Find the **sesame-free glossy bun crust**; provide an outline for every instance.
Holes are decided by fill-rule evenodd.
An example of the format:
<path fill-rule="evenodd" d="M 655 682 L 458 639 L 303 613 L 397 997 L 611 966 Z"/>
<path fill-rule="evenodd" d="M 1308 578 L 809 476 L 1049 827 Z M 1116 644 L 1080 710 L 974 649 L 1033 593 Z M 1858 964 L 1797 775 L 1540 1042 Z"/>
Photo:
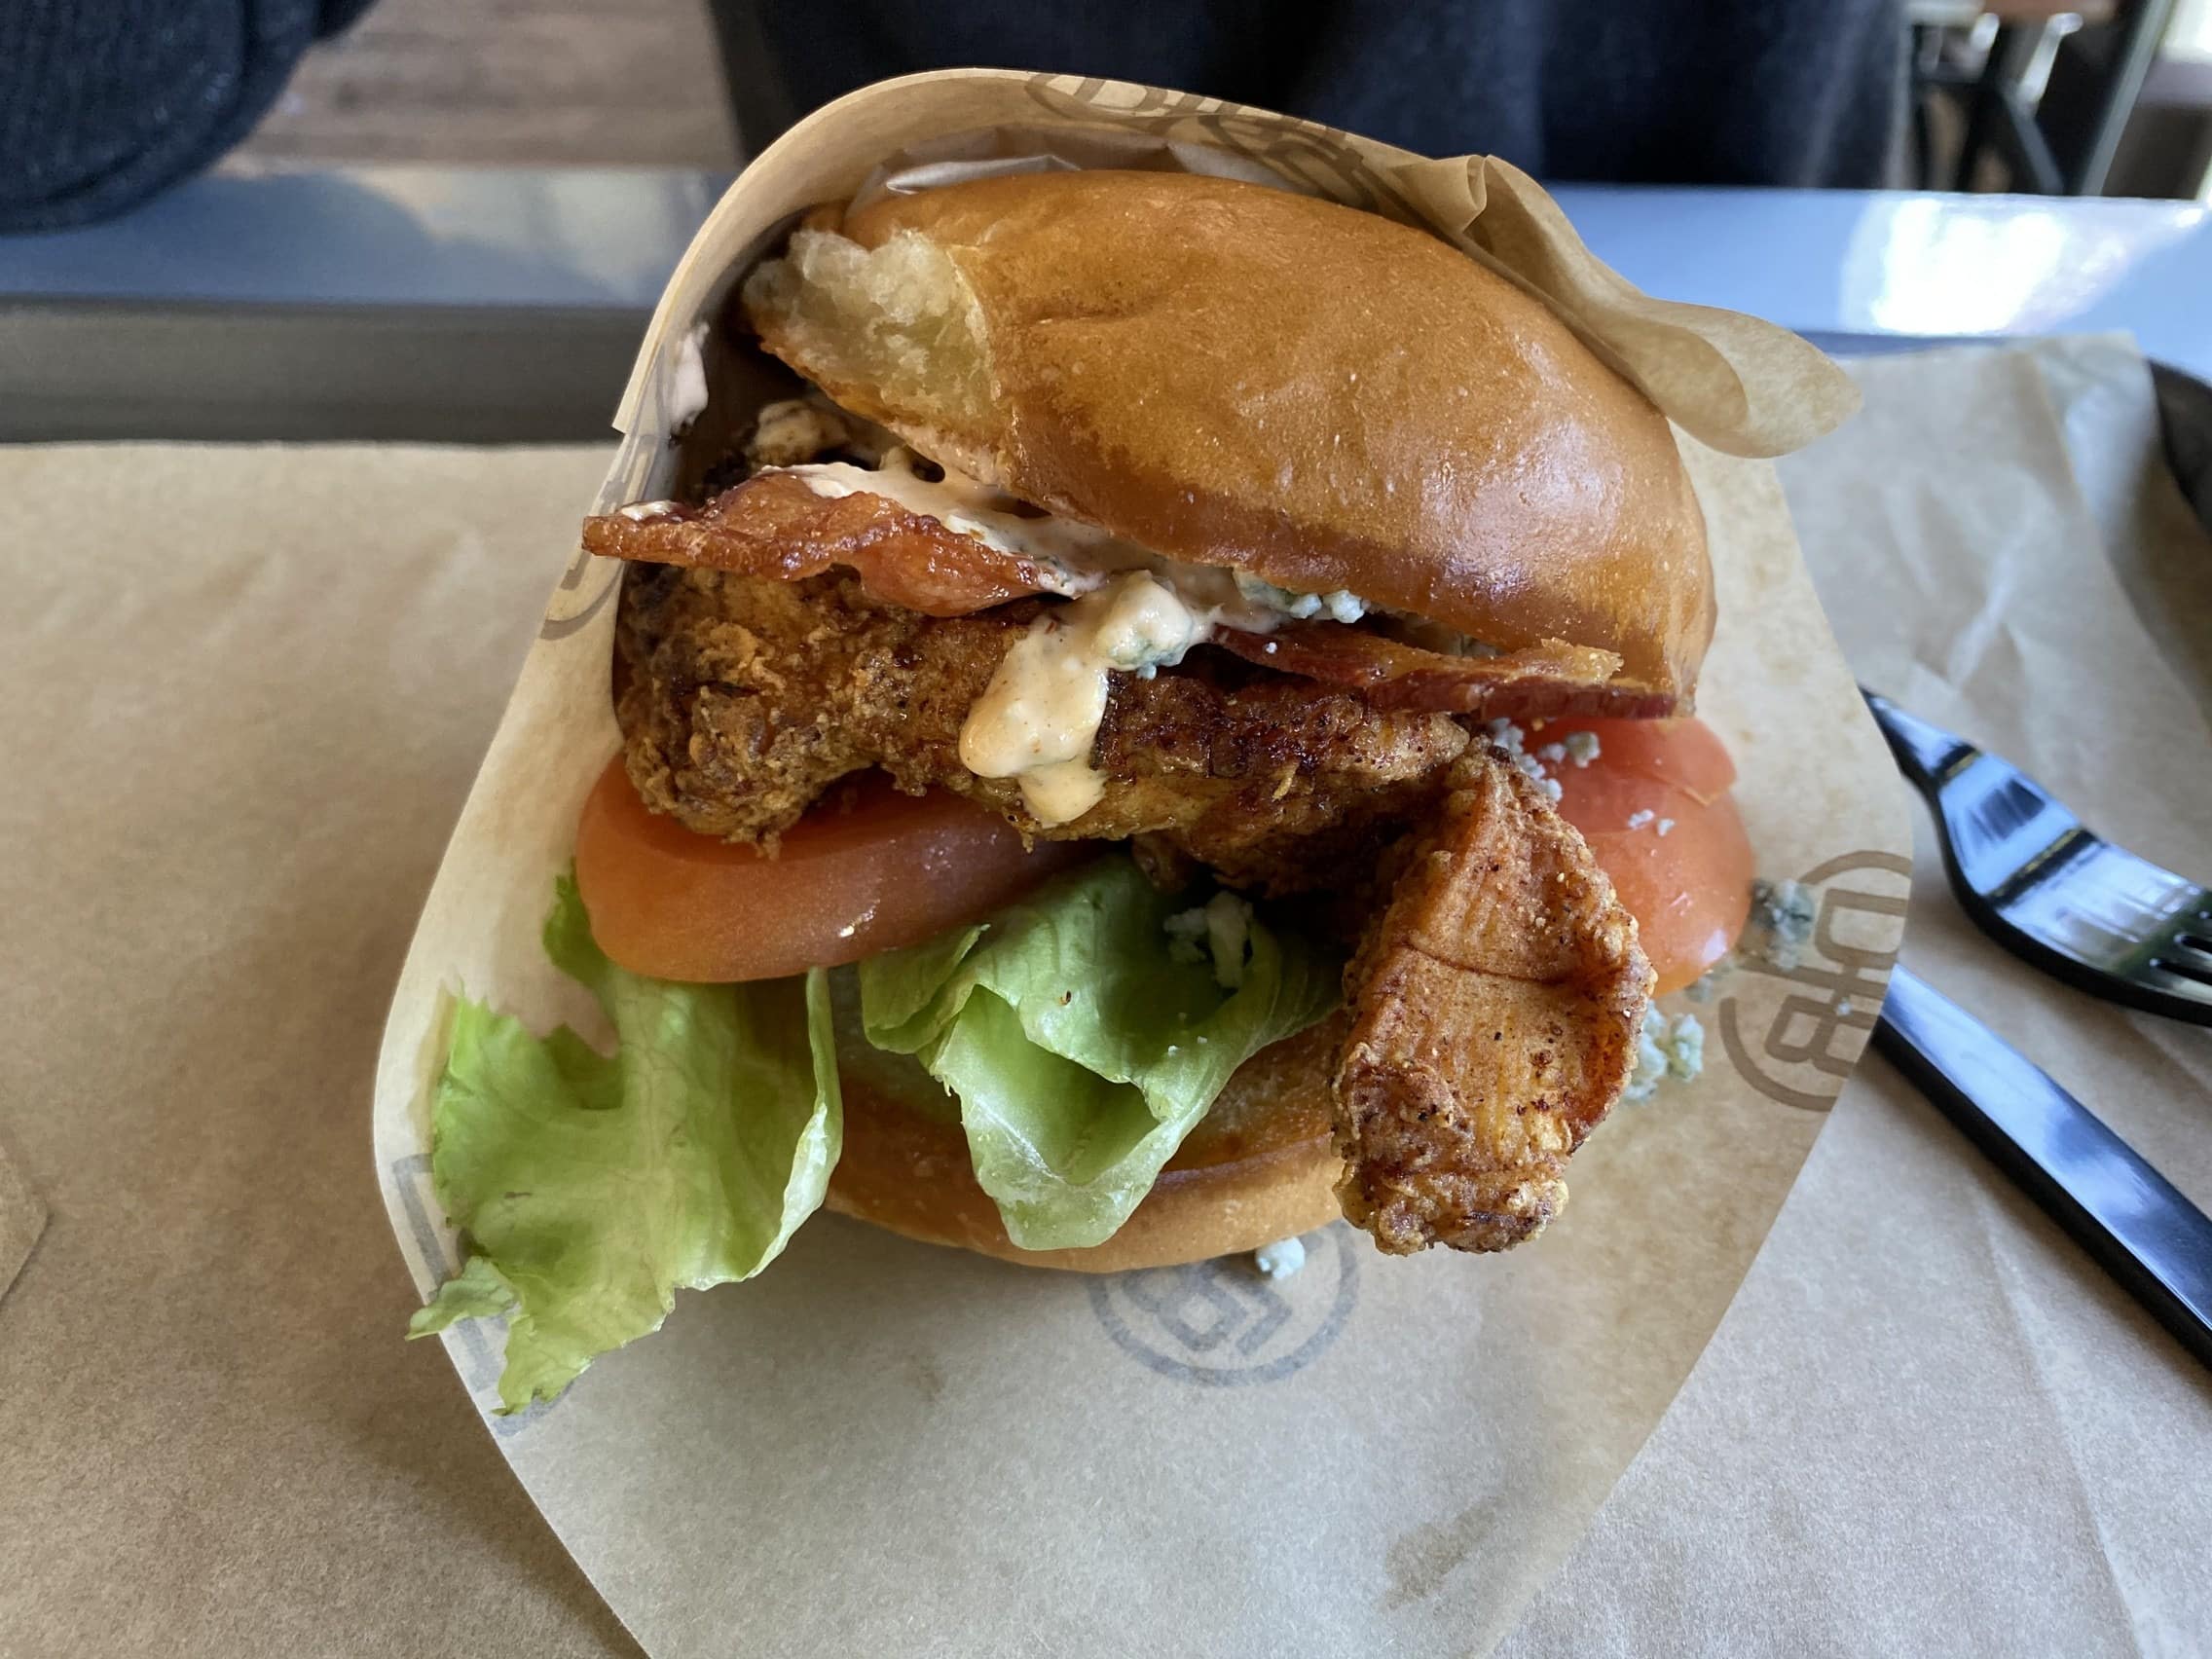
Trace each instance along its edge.
<path fill-rule="evenodd" d="M 991 392 L 930 406 L 868 372 L 868 352 L 840 347 L 841 326 L 802 325 L 764 287 L 746 291 L 764 344 L 830 393 L 1028 499 L 1183 560 L 1240 567 L 1300 592 L 1341 589 L 1509 649 L 1557 639 L 1621 655 L 1619 683 L 1685 705 L 1713 629 L 1713 590 L 1702 518 L 1667 422 L 1642 394 L 1602 362 L 1540 302 L 1431 236 L 1366 212 L 1259 185 L 1182 174 L 1103 170 L 1008 176 L 882 200 L 843 218 L 841 235 L 872 250 L 909 232 L 944 253 L 972 292 L 982 368 L 968 341 L 940 360 Z"/>
<path fill-rule="evenodd" d="M 955 1121 L 924 1115 L 848 1070 L 843 1080 L 845 1145 L 830 1179 L 827 1207 L 922 1241 L 965 1248 L 1020 1264 L 1080 1272 L 1106 1272 L 1198 1261 L 1252 1249 L 1324 1226 L 1341 1213 L 1333 1189 L 1340 1167 L 1332 1143 L 1327 1068 L 1345 1028 L 1341 1014 L 1257 1053 L 1240 1069 L 1158 1179 L 1151 1193 L 1112 1237 L 1094 1248 L 1028 1252 L 1012 1245 L 994 1205 L 976 1181 L 963 1133 Z"/>

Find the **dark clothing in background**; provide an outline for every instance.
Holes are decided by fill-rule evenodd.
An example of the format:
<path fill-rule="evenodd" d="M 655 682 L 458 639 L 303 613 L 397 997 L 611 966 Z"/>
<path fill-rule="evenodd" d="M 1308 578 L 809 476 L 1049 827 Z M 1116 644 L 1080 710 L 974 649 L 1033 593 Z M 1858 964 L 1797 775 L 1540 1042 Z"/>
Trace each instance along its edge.
<path fill-rule="evenodd" d="M 921 69 L 974 65 L 1064 71 L 1127 79 L 1283 110 L 1430 154 L 1495 152 L 1547 179 L 1872 186 L 1885 182 L 1905 111 L 1906 33 L 1896 0 L 707 0 L 722 33 L 742 135 L 755 152 L 794 116 L 870 81 Z M 350 23 L 372 0 L 0 0 L 0 231 L 55 230 L 118 213 L 221 158 L 270 108 L 310 43 Z"/>
<path fill-rule="evenodd" d="M 929 68 L 982 66 L 1067 71 L 1135 81 L 1284 111 L 1431 155 L 1495 153 L 1543 179 L 1868 187 L 1889 183 L 1907 107 L 1907 31 L 1899 0 L 1232 0 L 1058 4 L 1051 0 L 713 0 L 725 42 L 749 41 L 763 62 L 731 61 L 733 85 L 763 73 L 781 85 L 739 102 L 740 128 L 751 152 L 793 116 L 876 79 Z"/>
<path fill-rule="evenodd" d="M 372 0 L 0 0 L 0 232 L 60 229 L 113 215 L 211 164 L 245 135 L 277 97 L 309 44 L 351 21 Z"/>

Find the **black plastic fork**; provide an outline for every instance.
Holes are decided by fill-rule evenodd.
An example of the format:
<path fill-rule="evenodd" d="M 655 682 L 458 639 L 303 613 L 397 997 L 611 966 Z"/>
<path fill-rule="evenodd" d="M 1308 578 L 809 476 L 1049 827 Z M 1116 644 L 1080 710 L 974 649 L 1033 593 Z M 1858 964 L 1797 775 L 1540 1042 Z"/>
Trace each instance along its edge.
<path fill-rule="evenodd" d="M 1904 776 L 1920 790 L 1934 810 L 1949 883 L 1971 918 L 2001 945 L 2076 988 L 2123 1005 L 2191 1022 L 2212 1025 L 2212 893 L 2092 833 L 2045 789 L 2013 765 L 1862 688 Z"/>

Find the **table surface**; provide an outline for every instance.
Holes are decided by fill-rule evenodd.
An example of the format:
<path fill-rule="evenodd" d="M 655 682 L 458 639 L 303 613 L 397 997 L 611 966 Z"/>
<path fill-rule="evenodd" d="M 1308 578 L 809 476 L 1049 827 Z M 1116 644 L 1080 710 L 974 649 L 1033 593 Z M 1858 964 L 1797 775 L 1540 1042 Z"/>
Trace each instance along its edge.
<path fill-rule="evenodd" d="M 103 1448 L 97 1465 L 0 1434 L 0 1466 L 27 1456 L 31 1485 L 95 1477 L 164 1518 L 252 1490 L 268 1524 L 224 1544 L 213 1575 L 188 1526 L 120 1561 L 90 1528 L 46 1544 L 73 1568 L 28 1600 L 0 1572 L 0 1638 L 37 1631 L 44 1650 L 281 1651 L 344 1627 L 360 1652 L 461 1645 L 549 1653 L 633 1650 L 535 1514 L 434 1353 L 390 1339 L 409 1303 L 364 1178 L 348 1080 L 363 1075 L 382 1007 L 374 992 L 327 999 L 314 1020 L 270 1034 L 253 1000 L 214 994 L 282 962 L 328 972 L 332 985 L 388 984 L 412 916 L 387 896 L 422 890 L 522 644 L 544 534 L 521 516 L 557 490 L 485 501 L 476 458 L 455 457 L 455 498 L 411 532 L 419 612 L 363 628 L 362 571 L 340 571 L 319 603 L 326 623 L 240 691 L 212 652 L 147 667 L 139 634 L 258 642 L 240 660 L 268 661 L 287 526 L 264 527 L 222 583 L 129 543 L 72 585 L 66 561 L 25 561 L 51 639 L 18 668 L 19 772 L 65 770 L 79 823 L 67 868 L 17 866 L 12 914 L 42 894 L 55 937 L 129 940 L 164 971 L 132 977 L 132 1018 L 170 1019 L 169 982 L 225 1016 L 263 1094 L 300 1113 L 281 1146 L 202 1135 L 169 1102 L 226 1089 L 198 1051 L 166 1082 L 126 1075 L 93 1045 L 14 1094 L 17 1150 L 56 1209 L 30 1272 L 108 1285 L 96 1315 L 162 1358 L 158 1388 L 122 1374 L 71 1380 L 74 1446 Z M 2190 1650 L 2196 1618 L 2162 1632 L 2130 1620 L 2142 1584 L 2185 1586 L 2204 1533 L 2202 1483 L 2178 1478 L 2212 1432 L 2212 1390 L 2027 1207 L 1878 1066 L 1828 1130 L 1712 1354 L 1508 1651 L 1636 1650 L 1636 1609 L 1672 1608 L 1713 1635 L 1714 1651 L 1796 1651 L 1843 1641 L 1863 1585 L 1884 1585 L 1887 1623 L 1860 1630 L 1872 1650 L 1987 1651 L 1991 1631 L 2039 1629 L 2082 1651 Z M 206 179 L 121 225 L 0 245 L 0 385 L 7 382 L 11 303 L 368 307 L 403 330 L 437 307 L 593 313 L 627 326 L 648 304 L 721 182 L 702 175 L 389 170 Z M 1814 333 L 1968 335 L 2129 328 L 2153 355 L 2212 378 L 2212 220 L 2193 204 L 1594 188 L 1561 194 L 1595 249 L 1652 291 L 1755 311 Z M 125 766 L 139 675 L 165 687 L 166 720 L 192 732 L 218 702 L 237 733 L 189 800 L 164 802 L 160 836 L 136 835 Z M 114 915 L 97 870 L 128 840 L 147 892 L 187 884 L 197 864 L 251 897 L 250 949 L 209 967 L 196 939 Z M 98 1097 L 130 1109 L 129 1133 L 164 1138 L 161 1181 L 99 1189 L 59 1156 L 61 1116 L 40 1104 Z M 335 733 L 370 763 L 342 802 L 280 787 L 313 747 L 267 737 L 302 727 Z M 83 1306 L 16 1295 L 0 1358 L 0 1419 L 11 1404 L 8 1370 L 61 1343 Z M 2107 1499 L 2150 1472 L 2175 1513 L 2165 1553 L 2111 1541 Z M 305 1285 L 353 1313 L 317 1343 L 244 1342 L 240 1333 Z M 55 982 L 20 985 L 32 1028 L 53 1029 L 103 982 L 82 950 Z M 221 1212 L 224 1196 L 285 1180 L 321 1197 L 311 1223 Z M 2139 1421 L 2101 1422 L 2106 1365 L 2163 1392 Z M 93 1222 L 162 1202 L 191 1229 L 136 1228 L 127 1262 Z M 69 617 L 99 616 L 111 668 L 73 680 Z M 1862 1264 L 1855 1299 L 1819 1301 L 1817 1264 L 1843 1247 Z M 2001 1513 L 1955 1501 L 1975 1466 L 1996 1464 L 2012 1486 Z M 258 868 L 247 855 L 306 812 L 295 867 Z M 1815 1440 L 1855 1449 L 1847 1479 L 1809 1480 L 1801 1454 Z M 350 828 L 376 813 L 399 825 L 369 870 Z M 2029 1568 L 2039 1593 L 2009 1606 L 1992 1590 Z M 1967 1624 L 1910 1625 L 1964 1595 Z M 1800 1550 L 1824 1509 L 1858 1520 Z M 2124 839 L 2155 833 L 2110 801 Z M 2069 1360 L 2056 1372 L 2018 1366 L 2018 1352 Z M 343 1505 L 311 1490 L 344 1469 Z M 1890 1392 L 1850 1386 L 1858 1373 L 1894 1377 Z M 1941 1250 L 1944 1218 L 1975 1221 Z"/>
<path fill-rule="evenodd" d="M 81 231 L 0 241 L 0 302 L 41 300 L 646 310 L 728 177 L 687 170 L 385 167 L 301 172 L 226 171 L 196 181 L 124 220 Z M 2025 335 L 2115 329 L 2133 331 L 2147 354 L 2212 380 L 2212 208 L 2195 203 L 1710 188 L 1562 186 L 1556 195 L 1595 251 L 1650 293 L 1751 312 L 1805 332 L 1922 336 Z"/>

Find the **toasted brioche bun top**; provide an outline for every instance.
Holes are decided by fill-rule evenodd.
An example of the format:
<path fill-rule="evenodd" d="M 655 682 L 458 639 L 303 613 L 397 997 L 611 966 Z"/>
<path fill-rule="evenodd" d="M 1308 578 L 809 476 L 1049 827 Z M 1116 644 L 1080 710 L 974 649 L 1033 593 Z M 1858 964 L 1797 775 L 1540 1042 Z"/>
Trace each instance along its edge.
<path fill-rule="evenodd" d="M 744 303 L 766 347 L 842 404 L 892 428 L 922 452 L 1041 505 L 1184 561 L 1238 568 L 1301 593 L 1348 589 L 1372 606 L 1422 617 L 1508 650 L 1556 639 L 1619 654 L 1619 681 L 1685 706 L 1714 626 L 1713 587 L 1701 515 L 1666 419 L 1535 299 L 1432 237 L 1383 218 L 1277 189 L 1189 174 L 1095 170 L 1007 176 L 885 199 L 841 218 L 820 214 L 745 284 Z"/>

